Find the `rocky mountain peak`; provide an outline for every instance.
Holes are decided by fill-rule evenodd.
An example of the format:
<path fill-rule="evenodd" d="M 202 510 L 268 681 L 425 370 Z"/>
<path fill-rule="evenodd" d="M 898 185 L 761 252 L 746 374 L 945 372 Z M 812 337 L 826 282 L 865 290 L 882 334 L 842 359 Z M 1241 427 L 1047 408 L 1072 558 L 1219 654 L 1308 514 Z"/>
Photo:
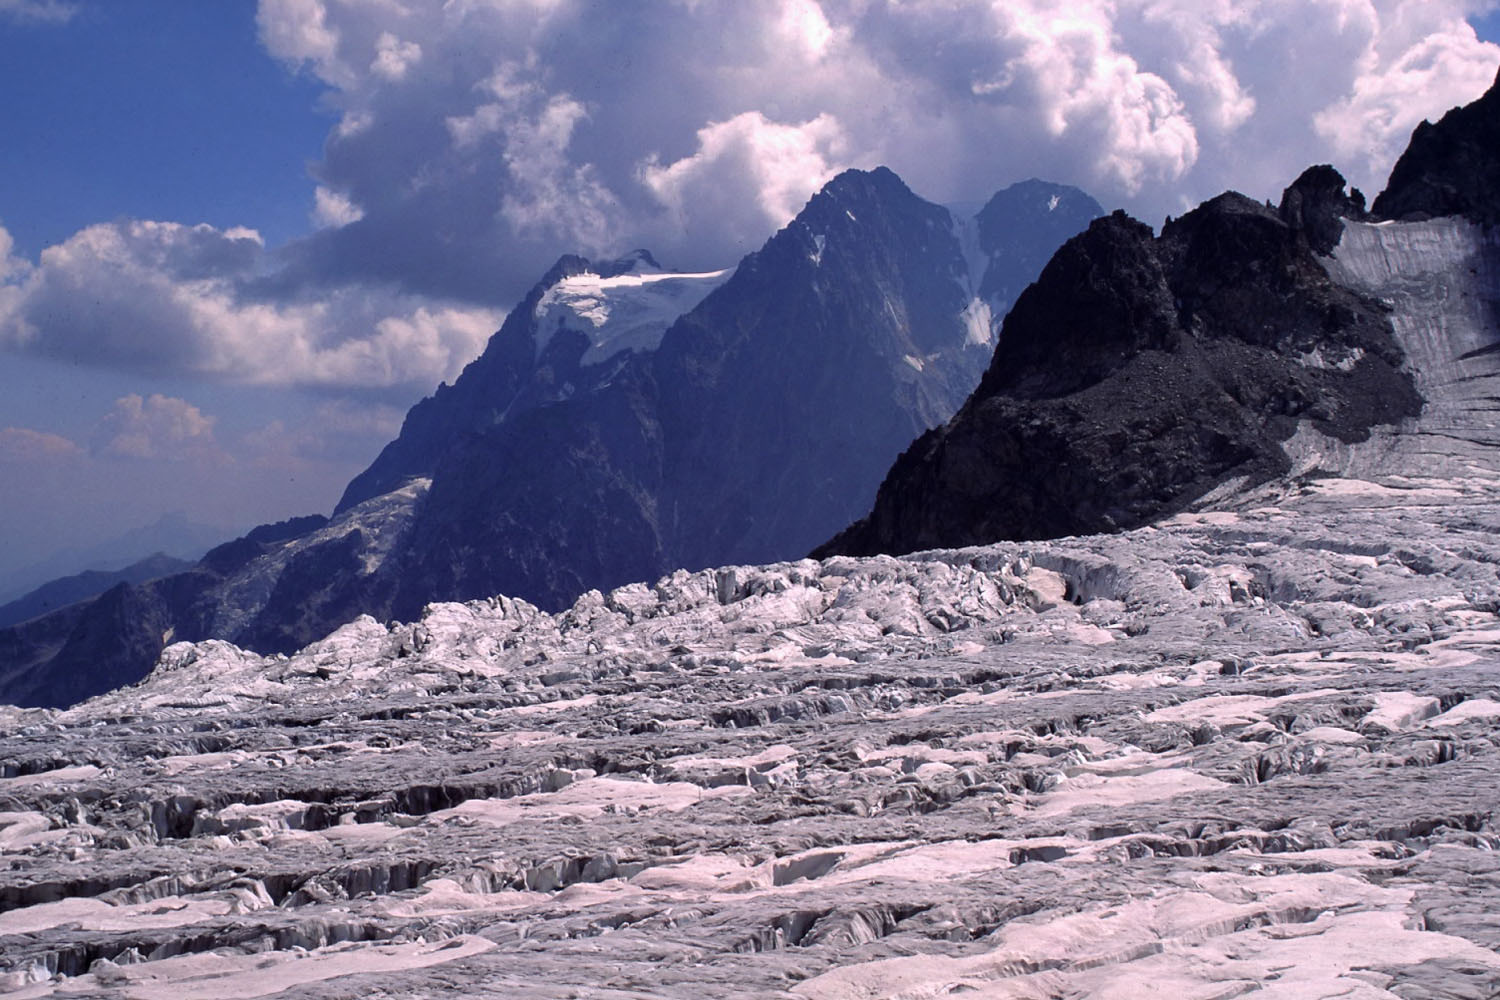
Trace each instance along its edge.
<path fill-rule="evenodd" d="M 1436 124 L 1424 121 L 1415 128 L 1408 146 L 1395 165 L 1386 189 L 1374 200 L 1373 213 L 1382 219 L 1410 220 L 1457 215 L 1490 225 L 1500 221 L 1500 73 L 1493 85 L 1481 98 L 1467 105 L 1449 110 Z"/>
<path fill-rule="evenodd" d="M 1418 127 L 1371 214 L 1331 165 L 1310 167 L 1287 188 L 1277 209 L 1230 191 L 1167 223 L 1159 236 L 1121 214 L 1097 221 L 1058 252 L 1008 316 L 991 368 L 953 422 L 921 437 L 890 470 L 871 514 L 816 551 L 820 554 L 893 552 L 1110 530 L 1136 525 L 1294 473 L 1357 468 L 1403 474 L 1449 458 L 1458 469 L 1493 468 L 1493 404 L 1495 337 L 1493 325 L 1497 262 L 1492 238 L 1471 224 L 1500 222 L 1500 88 L 1498 84 L 1475 102 Z M 1415 229 L 1372 224 L 1372 218 L 1433 221 Z M 1415 275 L 1395 296 L 1387 286 L 1394 272 Z"/>
<path fill-rule="evenodd" d="M 556 262 L 544 272 L 543 276 L 539 281 L 528 293 L 527 299 L 561 280 L 588 271 L 593 266 L 587 257 L 571 253 L 560 256 Z"/>
<path fill-rule="evenodd" d="M 1003 303 L 1002 314 L 1041 271 L 1050 256 L 1039 256 L 1039 248 L 1046 246 L 1059 246 L 1105 212 L 1098 202 L 1078 189 L 1033 178 L 1009 186 L 993 195 L 975 217 L 978 245 L 987 265 L 977 290 L 980 298 L 993 303 Z"/>
<path fill-rule="evenodd" d="M 995 323 L 1010 301 L 978 295 L 980 280 L 1022 287 L 1093 201 L 1079 191 L 1031 182 L 988 206 L 982 223 L 958 227 L 948 210 L 918 197 L 890 169 L 849 170 L 832 179 L 790 224 L 732 270 L 670 271 L 643 249 L 604 262 L 570 254 L 557 259 L 457 380 L 410 409 L 399 435 L 348 487 L 332 519 L 293 540 L 243 539 L 222 550 L 193 577 L 133 593 L 129 616 L 104 608 L 88 619 L 107 641 L 125 622 L 136 622 L 128 663 L 75 643 L 98 666 L 85 684 L 49 685 L 47 675 L 71 621 L 0 639 L 0 651 L 15 667 L 17 698 L 64 701 L 136 679 L 149 668 L 167 633 L 183 639 L 225 638 L 269 653 L 293 648 L 360 614 L 411 620 L 431 601 L 508 594 L 550 610 L 567 606 L 580 594 L 691 567 L 795 557 L 868 508 L 883 472 L 915 435 L 951 416 L 977 383 L 993 351 Z"/>
<path fill-rule="evenodd" d="M 1132 527 L 1169 513 L 1226 484 L 1261 482 L 1288 472 L 1293 464 L 1283 444 L 1305 424 L 1342 443 L 1363 442 L 1373 427 L 1416 416 L 1423 407 L 1381 301 L 1332 282 L 1321 257 L 1338 240 L 1339 212 L 1354 209 L 1358 200 L 1332 169 L 1314 168 L 1289 187 L 1280 210 L 1230 191 L 1165 224 L 1160 235 L 1120 212 L 1098 220 L 1060 249 L 1007 317 L 995 355 L 976 393 L 950 423 L 921 437 L 890 470 L 872 513 L 816 553 L 871 554 L 983 543 L 1006 538 L 1042 538 Z"/>
<path fill-rule="evenodd" d="M 1095 220 L 1084 233 L 1064 244 L 1047 265 L 1036 284 L 1023 293 L 1004 326 L 999 347 L 981 386 L 980 393 L 1002 392 L 1017 398 L 1041 398 L 1068 394 L 1100 380 L 1142 349 L 1166 347 L 1176 330 L 1170 294 L 1162 280 L 1160 262 L 1153 250 L 1154 235 L 1149 227 L 1119 211 Z"/>
<path fill-rule="evenodd" d="M 638 248 L 607 263 L 594 265 L 597 271 L 602 277 L 611 277 L 623 274 L 633 273 L 642 269 L 650 269 L 660 271 L 665 270 L 648 249 Z"/>
<path fill-rule="evenodd" d="M 903 199 L 916 197 L 902 179 L 886 166 L 878 166 L 872 169 L 849 168 L 834 176 L 811 198 L 799 217 L 807 221 L 824 213 L 834 206 L 870 205 L 891 199 Z"/>
<path fill-rule="evenodd" d="M 1284 222 L 1303 233 L 1314 250 L 1323 255 L 1330 254 L 1342 235 L 1344 218 L 1362 221 L 1368 218 L 1363 194 L 1357 187 L 1345 193 L 1346 180 L 1332 165 L 1318 165 L 1307 169 L 1283 193 L 1278 212 Z"/>

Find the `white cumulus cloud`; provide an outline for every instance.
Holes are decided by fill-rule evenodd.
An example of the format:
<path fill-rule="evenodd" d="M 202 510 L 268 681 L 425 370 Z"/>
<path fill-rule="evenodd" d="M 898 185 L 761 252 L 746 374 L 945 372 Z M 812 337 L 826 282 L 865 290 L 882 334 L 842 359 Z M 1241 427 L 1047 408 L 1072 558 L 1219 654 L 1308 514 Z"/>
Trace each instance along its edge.
<path fill-rule="evenodd" d="M 405 77 L 409 69 L 421 59 L 422 53 L 421 46 L 413 42 L 403 42 L 389 32 L 382 32 L 376 44 L 376 54 L 370 65 L 370 71 L 377 76 L 393 81 L 398 81 Z"/>
<path fill-rule="evenodd" d="M 363 210 L 353 203 L 347 195 L 320 185 L 315 188 L 313 218 L 314 224 L 320 227 L 342 227 L 357 221 L 364 216 Z"/>
<path fill-rule="evenodd" d="M 50 462 L 77 457 L 84 451 L 71 440 L 60 435 L 21 427 L 10 426 L 0 428 L 0 462 L 27 464 Z"/>
<path fill-rule="evenodd" d="M 697 149 L 691 154 L 665 166 L 649 156 L 641 167 L 641 180 L 683 228 L 713 226 L 723 235 L 737 234 L 741 243 L 759 238 L 783 224 L 833 175 L 845 152 L 846 139 L 835 116 L 825 114 L 801 124 L 785 124 L 771 121 L 758 111 L 750 111 L 723 122 L 712 123 L 697 131 Z"/>
<path fill-rule="evenodd" d="M 271 266 L 258 235 L 251 230 L 145 221 L 93 225 L 42 253 L 39 263 L 0 300 L 0 339 L 43 356 L 152 374 L 184 374 L 249 384 L 424 389 L 455 373 L 477 353 L 501 317 L 491 308 L 448 304 L 384 287 L 323 289 L 308 297 L 261 294 L 255 286 Z"/>
<path fill-rule="evenodd" d="M 182 399 L 156 394 L 144 397 L 138 394 L 131 394 L 117 399 L 112 409 L 99 423 L 91 441 L 91 450 L 96 455 L 136 459 L 199 460 L 219 456 L 219 451 L 213 435 L 215 418 L 204 414 L 198 407 Z"/>
<path fill-rule="evenodd" d="M 526 3 L 317 0 L 261 0 L 262 39 L 273 54 L 318 75 L 342 116 L 317 171 L 331 212 L 337 195 L 365 213 L 301 247 L 301 265 L 326 282 L 394 278 L 410 290 L 499 303 L 513 301 L 559 252 L 606 253 L 644 244 L 683 266 L 727 265 L 789 218 L 826 178 L 844 167 L 889 164 L 920 193 L 939 200 L 977 200 L 1028 175 L 1075 183 L 1152 221 L 1229 187 L 1272 199 L 1307 165 L 1331 160 L 1373 194 L 1416 122 L 1483 92 L 1500 61 L 1500 47 L 1480 42 L 1464 19 L 1474 6 L 1459 0 L 1056 0 L 772 0 L 751 4 L 707 4 L 693 0 L 602 6 L 571 0 Z"/>
<path fill-rule="evenodd" d="M 323 103 L 339 117 L 313 170 L 311 234 L 284 247 L 267 248 L 254 230 L 129 220 L 89 226 L 33 261 L 18 259 L 0 229 L 0 345 L 91 364 L 270 385 L 424 391 L 474 357 L 502 315 L 562 252 L 609 255 L 645 245 L 669 266 L 726 267 L 762 242 L 839 169 L 888 164 L 920 194 L 939 201 L 980 201 L 1005 184 L 1033 176 L 1074 184 L 1153 223 L 1228 188 L 1271 199 L 1307 165 L 1329 161 L 1373 196 L 1415 125 L 1485 91 L 1500 63 L 1500 47 L 1479 41 L 1465 18 L 1476 6 L 1463 0 L 860 0 L 602 4 L 565 0 L 260 0 L 256 21 L 268 52 L 324 84 Z M 58 5 L 0 0 L 11 13 Z"/>
<path fill-rule="evenodd" d="M 1314 115 L 1314 128 L 1328 142 L 1331 156 L 1370 177 L 1389 167 L 1419 121 L 1447 108 L 1467 103 L 1495 81 L 1497 65 L 1495 46 L 1475 45 L 1472 29 L 1439 3 L 1403 6 L 1389 21 L 1372 23 L 1368 17 L 1358 22 L 1367 39 L 1355 65 L 1353 79 L 1347 91 Z"/>

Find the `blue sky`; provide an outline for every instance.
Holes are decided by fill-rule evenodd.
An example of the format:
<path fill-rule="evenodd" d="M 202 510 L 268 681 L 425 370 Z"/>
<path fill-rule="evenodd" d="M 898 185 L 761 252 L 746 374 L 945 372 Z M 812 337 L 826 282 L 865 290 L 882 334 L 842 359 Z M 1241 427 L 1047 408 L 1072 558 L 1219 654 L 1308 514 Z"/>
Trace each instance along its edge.
<path fill-rule="evenodd" d="M 1253 0 L 1226 6 L 1181 0 L 1082 0 L 1060 13 L 1042 0 L 905 5 L 799 0 L 722 5 L 626 0 L 600 7 L 577 0 L 392 0 L 0 0 L 0 417 L 0 578 L 56 549 L 103 539 L 176 510 L 229 529 L 331 507 L 342 487 L 395 431 L 405 408 L 474 357 L 509 305 L 564 251 L 605 255 L 647 245 L 671 267 L 724 267 L 757 246 L 838 168 L 886 163 L 931 199 L 972 202 L 1029 175 L 1074 184 L 1153 223 L 1227 187 L 1273 199 L 1305 164 L 1331 161 L 1373 196 L 1414 123 L 1482 93 L 1500 64 L 1500 18 L 1489 5 L 1438 0 Z"/>
<path fill-rule="evenodd" d="M 4 222 L 21 252 L 30 257 L 91 223 L 120 216 L 201 221 L 227 227 L 252 221 L 272 244 L 304 234 L 312 204 L 307 165 L 317 160 L 334 115 L 317 110 L 322 86 L 276 62 L 257 41 L 254 3 L 243 0 L 127 0 L 83 7 L 65 26 L 7 26 L 0 84 L 10 96 L 4 118 L 7 139 L 0 149 L 0 191 L 26 193 L 25 197 L 5 198 Z"/>

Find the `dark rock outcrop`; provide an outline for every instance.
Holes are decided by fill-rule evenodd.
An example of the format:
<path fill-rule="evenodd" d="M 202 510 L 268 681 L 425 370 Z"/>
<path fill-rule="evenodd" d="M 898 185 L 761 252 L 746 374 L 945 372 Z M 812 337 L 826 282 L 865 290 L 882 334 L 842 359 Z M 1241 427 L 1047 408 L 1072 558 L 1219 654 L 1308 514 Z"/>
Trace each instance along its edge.
<path fill-rule="evenodd" d="M 1417 414 L 1421 405 L 1379 304 L 1333 285 L 1316 254 L 1337 241 L 1338 215 L 1357 210 L 1358 195 L 1344 196 L 1342 179 L 1329 168 L 1313 168 L 1288 190 L 1278 212 L 1235 193 L 1224 194 L 1165 227 L 1159 237 L 1122 213 L 1100 220 L 1061 249 L 1007 318 L 993 363 L 973 396 L 950 423 L 919 438 L 890 471 L 871 514 L 819 549 L 817 554 L 872 554 L 1122 529 L 1172 513 L 1234 476 L 1255 483 L 1289 470 L 1282 444 L 1303 420 L 1342 442 L 1362 441 L 1371 426 Z"/>
<path fill-rule="evenodd" d="M 1384 219 L 1417 219 L 1440 216 L 1461 215 L 1490 225 L 1500 221 L 1500 88 L 1500 73 L 1493 87 L 1477 101 L 1448 111 L 1436 125 L 1425 121 L 1416 127 L 1406 150 L 1395 165 L 1385 191 L 1376 198 L 1372 211 Z"/>
<path fill-rule="evenodd" d="M 1314 251 L 1325 256 L 1331 253 L 1342 237 L 1344 219 L 1363 221 L 1368 218 L 1363 193 L 1354 187 L 1346 195 L 1344 178 L 1330 165 L 1320 165 L 1309 168 L 1284 192 L 1278 211 L 1281 219 L 1294 229 L 1301 231 Z"/>
<path fill-rule="evenodd" d="M 1333 282 L 1322 262 L 1340 243 L 1346 221 L 1413 220 L 1455 215 L 1490 226 L 1500 219 L 1500 82 L 1478 100 L 1418 127 L 1371 212 L 1331 166 L 1310 167 L 1287 189 L 1275 211 L 1231 192 L 1164 226 L 1160 236 L 1118 213 L 1063 246 L 1005 322 L 999 348 L 979 388 L 949 424 L 924 435 L 892 466 L 871 513 L 816 550 L 817 555 L 888 552 L 1120 529 L 1177 512 L 1231 479 L 1245 486 L 1285 473 L 1291 465 L 1283 445 L 1301 422 L 1346 444 L 1365 440 L 1371 428 L 1417 416 L 1424 406 L 1406 357 L 1395 347 L 1382 303 Z M 1478 289 L 1478 309 L 1495 312 L 1487 289 Z M 1483 264 L 1477 257 L 1465 267 L 1475 276 Z"/>

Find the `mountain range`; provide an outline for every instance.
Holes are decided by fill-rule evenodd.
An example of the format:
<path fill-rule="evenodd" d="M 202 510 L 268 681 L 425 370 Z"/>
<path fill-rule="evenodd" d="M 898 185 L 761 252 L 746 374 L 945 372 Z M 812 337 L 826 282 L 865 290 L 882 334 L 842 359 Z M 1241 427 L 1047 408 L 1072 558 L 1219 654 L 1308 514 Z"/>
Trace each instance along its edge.
<path fill-rule="evenodd" d="M 98 595 L 122 583 L 141 583 L 184 570 L 192 566 L 191 562 L 158 552 L 130 564 L 118 570 L 88 570 L 53 580 L 12 600 L 0 605 L 0 627 L 16 624 L 68 606 Z"/>
<path fill-rule="evenodd" d="M 829 182 L 784 229 L 730 270 L 689 273 L 666 270 L 644 249 L 610 262 L 565 256 L 551 267 L 457 380 L 411 408 L 398 437 L 349 485 L 330 518 L 315 516 L 261 528 L 211 551 L 190 570 L 143 584 L 123 583 L 94 599 L 0 631 L 0 701 L 61 706 L 141 678 L 171 641 L 223 638 L 262 652 L 291 652 L 361 614 L 411 620 L 430 602 L 504 593 L 555 611 L 583 594 L 686 568 L 798 557 L 868 510 L 881 477 L 913 437 L 953 416 L 989 365 L 1000 320 L 1056 248 L 1103 211 L 1078 189 L 1032 180 L 1010 186 L 967 218 L 919 198 L 890 170 L 846 171 Z"/>

